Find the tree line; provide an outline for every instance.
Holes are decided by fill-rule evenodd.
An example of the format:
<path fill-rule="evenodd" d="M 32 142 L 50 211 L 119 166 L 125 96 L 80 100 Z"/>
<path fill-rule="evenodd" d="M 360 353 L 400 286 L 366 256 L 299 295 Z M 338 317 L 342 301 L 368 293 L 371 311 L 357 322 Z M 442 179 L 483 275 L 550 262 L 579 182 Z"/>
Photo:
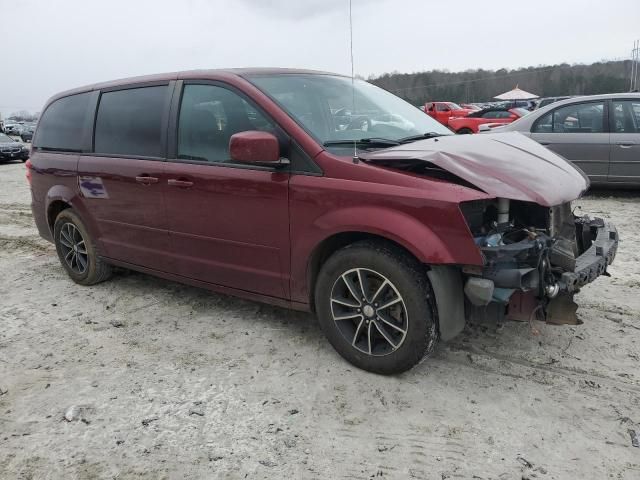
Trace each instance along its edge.
<path fill-rule="evenodd" d="M 31 113 L 25 110 L 20 110 L 22 111 L 14 112 L 8 116 L 7 120 L 32 122 L 38 119 L 39 113 Z M 2 117 L 0 114 L 0 120 Z"/>
<path fill-rule="evenodd" d="M 462 103 L 491 101 L 493 97 L 517 87 L 542 97 L 572 95 L 585 95 L 628 91 L 631 68 L 631 60 L 600 62 L 589 64 L 563 64 L 522 68 L 513 70 L 508 69 L 490 70 L 479 69 L 460 72 L 450 72 L 446 70 L 434 70 L 411 73 L 394 72 L 368 78 L 369 82 L 388 90 L 415 105 L 421 105 L 428 101 L 451 101 Z"/>

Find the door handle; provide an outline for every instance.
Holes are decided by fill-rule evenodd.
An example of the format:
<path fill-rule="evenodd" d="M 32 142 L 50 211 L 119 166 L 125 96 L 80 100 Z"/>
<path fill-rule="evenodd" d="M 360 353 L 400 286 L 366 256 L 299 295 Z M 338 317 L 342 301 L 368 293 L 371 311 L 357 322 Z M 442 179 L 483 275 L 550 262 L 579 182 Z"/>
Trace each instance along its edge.
<path fill-rule="evenodd" d="M 140 176 L 136 176 L 135 178 L 136 182 L 144 185 L 148 185 L 158 183 L 159 179 L 155 177 L 152 177 L 148 175 L 142 175 Z"/>
<path fill-rule="evenodd" d="M 173 186 L 181 188 L 187 188 L 192 187 L 194 183 L 192 181 L 175 179 L 169 179 L 167 183 L 168 183 L 169 186 Z"/>
<path fill-rule="evenodd" d="M 622 148 L 629 148 L 636 144 L 635 143 L 630 141 L 621 141 L 615 143 L 620 146 Z"/>

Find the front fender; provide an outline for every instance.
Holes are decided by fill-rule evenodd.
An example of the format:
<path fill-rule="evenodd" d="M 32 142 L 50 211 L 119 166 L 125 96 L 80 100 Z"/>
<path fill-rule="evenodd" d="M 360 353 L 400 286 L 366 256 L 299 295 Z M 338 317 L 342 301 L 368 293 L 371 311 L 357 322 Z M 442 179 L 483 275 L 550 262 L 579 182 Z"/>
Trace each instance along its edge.
<path fill-rule="evenodd" d="M 325 233 L 325 238 L 344 232 L 358 232 L 374 234 L 394 241 L 409 251 L 423 263 L 436 264 L 447 264 L 456 263 L 456 257 L 443 240 L 426 225 L 417 219 L 397 210 L 363 206 L 355 206 L 332 211 L 318 217 L 314 223 L 317 230 Z"/>
<path fill-rule="evenodd" d="M 402 211 L 377 205 L 364 206 L 352 206 L 329 210 L 319 216 L 305 226 L 303 234 L 297 236 L 297 241 L 291 245 L 291 284 L 292 300 L 306 303 L 309 298 L 311 260 L 315 257 L 315 253 L 328 240 L 340 234 L 371 234 L 394 242 L 403 247 L 423 263 L 433 265 L 460 264 L 482 265 L 482 258 L 480 252 L 473 242 L 457 204 L 451 203 L 417 212 L 426 218 L 420 219 Z M 429 224 L 442 227 L 438 229 L 431 228 Z"/>
<path fill-rule="evenodd" d="M 329 212 L 316 219 L 315 224 L 318 231 L 326 232 L 325 238 L 344 232 L 358 232 L 369 233 L 383 237 L 393 241 L 404 247 L 423 263 L 434 264 L 482 264 L 482 258 L 469 235 L 468 241 L 462 245 L 451 238 L 443 238 L 429 227 L 425 222 L 400 211 L 388 208 L 358 206 L 344 208 Z M 459 215 L 457 204 L 452 206 L 452 215 Z M 459 240 L 460 235 L 454 237 Z M 467 227 L 462 226 L 465 232 Z"/>

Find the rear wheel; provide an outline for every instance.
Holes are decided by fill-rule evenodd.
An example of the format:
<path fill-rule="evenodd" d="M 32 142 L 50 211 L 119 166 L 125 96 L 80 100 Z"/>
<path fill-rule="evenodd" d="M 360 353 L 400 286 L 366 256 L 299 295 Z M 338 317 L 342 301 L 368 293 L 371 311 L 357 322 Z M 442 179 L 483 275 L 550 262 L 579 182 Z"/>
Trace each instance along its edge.
<path fill-rule="evenodd" d="M 473 134 L 473 131 L 470 129 L 465 127 L 460 129 L 455 133 L 459 134 Z"/>
<path fill-rule="evenodd" d="M 405 252 L 389 243 L 365 241 L 356 243 L 339 250 L 327 260 L 320 271 L 316 285 L 315 300 L 319 323 L 333 347 L 346 359 L 358 367 L 375 373 L 392 374 L 408 370 L 433 351 L 438 339 L 435 304 L 424 266 Z"/>
<path fill-rule="evenodd" d="M 77 214 L 71 209 L 65 209 L 57 216 L 54 226 L 54 240 L 60 261 L 69 276 L 77 283 L 83 285 L 92 285 L 106 280 L 111 274 L 111 267 L 98 256 L 95 245 L 88 232 L 87 228 Z"/>

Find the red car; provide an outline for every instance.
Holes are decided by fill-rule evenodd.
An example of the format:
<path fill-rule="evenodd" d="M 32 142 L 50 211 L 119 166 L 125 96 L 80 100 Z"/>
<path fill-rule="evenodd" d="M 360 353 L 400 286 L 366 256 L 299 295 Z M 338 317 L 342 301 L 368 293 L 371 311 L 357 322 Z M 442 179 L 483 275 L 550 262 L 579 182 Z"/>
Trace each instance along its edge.
<path fill-rule="evenodd" d="M 341 355 L 360 368 L 386 374 L 407 370 L 433 351 L 438 341 L 451 339 L 461 331 L 467 320 L 535 317 L 566 322 L 573 292 L 603 273 L 615 254 L 618 241 L 615 229 L 604 220 L 573 216 L 570 203 L 588 188 L 587 178 L 567 161 L 520 134 L 457 136 L 403 100 L 369 83 L 342 76 L 298 70 L 244 69 L 185 72 L 121 80 L 76 89 L 54 96 L 42 111 L 26 173 L 31 186 L 33 216 L 41 236 L 54 243 L 62 266 L 72 280 L 83 286 L 107 280 L 116 265 L 204 288 L 295 309 L 315 312 L 330 342 Z"/>
<path fill-rule="evenodd" d="M 463 108 L 457 104 L 452 102 L 429 102 L 425 104 L 424 109 L 425 113 L 435 119 L 442 124 L 446 126 L 451 118 L 459 117 L 463 117 L 475 111 L 474 109 Z"/>
<path fill-rule="evenodd" d="M 483 124 L 493 124 L 497 126 L 511 123 L 530 112 L 528 110 L 521 108 L 506 109 L 502 108 L 489 108 L 484 110 L 475 111 L 462 118 L 450 118 L 448 124 L 450 129 L 459 134 L 463 134 L 478 133 L 479 126 Z"/>

